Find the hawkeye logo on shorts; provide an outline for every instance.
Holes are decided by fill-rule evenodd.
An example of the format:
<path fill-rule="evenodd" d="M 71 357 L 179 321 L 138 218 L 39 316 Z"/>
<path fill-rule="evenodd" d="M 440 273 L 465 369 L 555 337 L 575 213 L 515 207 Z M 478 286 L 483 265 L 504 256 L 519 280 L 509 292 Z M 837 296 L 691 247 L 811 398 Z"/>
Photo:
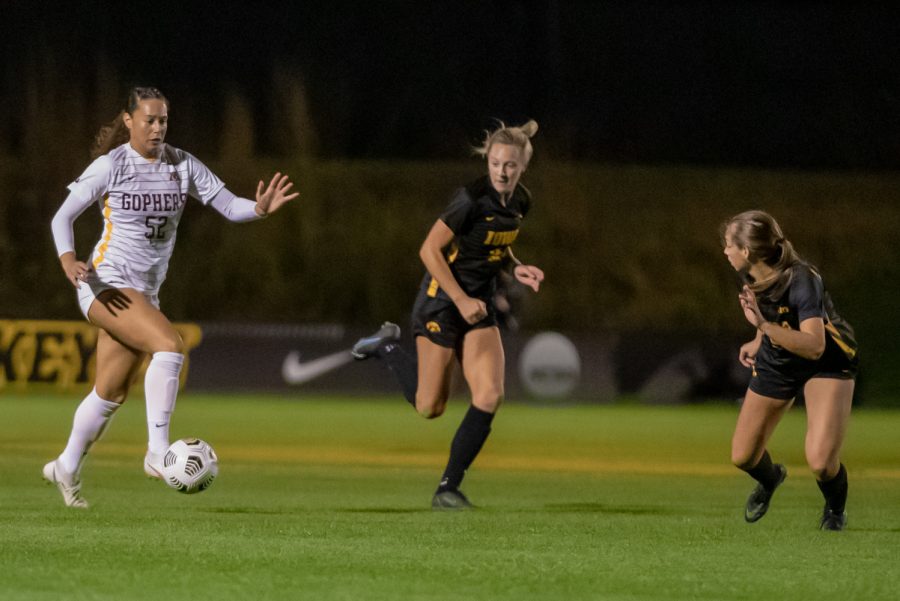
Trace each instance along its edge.
<path fill-rule="evenodd" d="M 779 306 L 778 309 L 778 313 L 779 315 L 789 313 L 790 311 L 789 307 L 787 306 Z"/>
<path fill-rule="evenodd" d="M 436 333 L 437 333 L 441 332 L 441 328 L 439 324 L 434 321 L 430 321 L 426 323 L 426 328 L 429 332 Z"/>
<path fill-rule="evenodd" d="M 496 218 L 493 216 L 488 216 L 484 218 L 486 219 L 485 220 L 489 222 L 493 221 Z"/>

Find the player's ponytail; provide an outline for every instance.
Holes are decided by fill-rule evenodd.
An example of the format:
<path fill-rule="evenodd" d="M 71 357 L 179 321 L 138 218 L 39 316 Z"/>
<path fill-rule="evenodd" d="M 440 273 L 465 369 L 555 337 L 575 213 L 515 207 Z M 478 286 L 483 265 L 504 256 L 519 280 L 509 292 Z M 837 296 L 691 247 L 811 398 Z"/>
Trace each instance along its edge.
<path fill-rule="evenodd" d="M 152 87 L 135 87 L 130 90 L 125 107 L 111 122 L 101 127 L 95 138 L 90 150 L 90 157 L 94 159 L 108 153 L 111 149 L 129 141 L 130 133 L 124 122 L 123 116 L 127 112 L 130 116 L 134 113 L 140 101 L 148 99 L 160 99 L 168 106 L 168 101 L 159 89 Z"/>
<path fill-rule="evenodd" d="M 129 139 L 129 132 L 124 123 L 123 116 L 126 111 L 121 111 L 111 122 L 101 127 L 95 138 L 90 150 L 91 159 L 95 159 L 103 155 L 108 153 L 111 149 L 124 143 Z"/>
<path fill-rule="evenodd" d="M 766 279 L 750 282 L 750 288 L 757 293 L 765 292 L 773 298 L 779 297 L 790 283 L 794 265 L 803 260 L 794 249 L 790 241 L 785 238 L 779 225 L 771 215 L 762 211 L 752 210 L 737 215 L 722 225 L 722 232 L 730 231 L 734 245 L 749 250 L 748 259 L 751 263 L 761 261 L 773 268 L 773 274 Z"/>
<path fill-rule="evenodd" d="M 481 145 L 473 149 L 476 154 L 485 157 L 489 154 L 492 146 L 497 143 L 510 145 L 519 147 L 523 152 L 526 168 L 531 159 L 533 154 L 533 147 L 530 140 L 538 131 L 538 123 L 534 120 L 530 120 L 521 126 L 507 126 L 501 121 L 498 128 L 492 131 L 485 131 L 485 137 Z"/>

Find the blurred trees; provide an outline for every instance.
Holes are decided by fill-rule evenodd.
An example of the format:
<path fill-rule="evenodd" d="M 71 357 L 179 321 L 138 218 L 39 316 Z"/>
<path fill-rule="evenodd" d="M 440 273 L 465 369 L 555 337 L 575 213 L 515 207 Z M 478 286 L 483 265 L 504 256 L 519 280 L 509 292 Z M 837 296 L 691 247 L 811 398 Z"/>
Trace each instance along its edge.
<path fill-rule="evenodd" d="M 892 301 L 900 285 L 898 253 L 892 237 L 900 224 L 900 175 L 892 173 L 828 172 L 622 165 L 553 161 L 547 148 L 564 147 L 551 127 L 538 135 L 535 160 L 525 179 L 537 201 L 516 244 L 517 255 L 544 268 L 548 279 L 540 294 L 526 297 L 523 327 L 592 331 L 669 331 L 702 338 L 744 332 L 734 301 L 736 287 L 717 240 L 719 222 L 748 207 L 770 210 L 778 218 L 801 253 L 820 266 L 839 309 L 858 328 L 864 352 L 885 363 L 900 357 L 892 332 L 898 328 Z M 267 179 L 277 170 L 291 174 L 301 195 L 294 206 L 263 222 L 244 226 L 226 224 L 216 213 L 190 202 L 181 225 L 169 279 L 161 292 L 162 304 L 173 320 L 380 323 L 384 318 L 405 323 L 423 269 L 416 255 L 419 244 L 453 190 L 483 172 L 480 160 L 387 161 L 334 159 L 322 152 L 326 130 L 316 116 L 303 73 L 277 61 L 253 95 L 236 82 L 220 82 L 221 89 L 177 92 L 168 140 L 204 160 L 237 193 L 252 198 L 258 179 Z M 18 66 L 5 65 L 0 124 L 0 317 L 80 319 L 72 291 L 60 272 L 48 228 L 70 182 L 88 165 L 88 148 L 97 129 L 116 115 L 128 86 L 115 66 L 97 51 L 88 82 L 68 58 L 37 39 Z M 79 253 L 85 257 L 100 232 L 100 215 L 89 210 L 75 227 Z M 442 143 L 458 142 L 461 160 L 467 142 L 455 123 Z M 347 125 L 340 133 L 349 144 L 367 130 Z M 372 116 L 385 128 L 391 123 Z"/>

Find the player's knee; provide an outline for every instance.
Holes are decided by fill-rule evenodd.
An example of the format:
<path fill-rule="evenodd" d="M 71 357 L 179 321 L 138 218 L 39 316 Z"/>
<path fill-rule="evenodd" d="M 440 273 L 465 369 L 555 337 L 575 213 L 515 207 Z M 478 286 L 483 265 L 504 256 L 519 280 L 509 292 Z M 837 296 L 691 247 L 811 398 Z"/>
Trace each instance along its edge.
<path fill-rule="evenodd" d="M 835 475 L 839 468 L 838 462 L 830 460 L 827 454 L 813 454 L 807 456 L 808 466 L 818 481 L 823 481 L 828 480 Z"/>
<path fill-rule="evenodd" d="M 441 396 L 429 396 L 417 394 L 416 399 L 416 410 L 424 419 L 433 419 L 441 416 L 444 412 L 446 405 L 446 399 Z"/>
<path fill-rule="evenodd" d="M 126 401 L 129 389 L 129 386 L 105 386 L 98 383 L 96 386 L 96 392 L 98 396 L 104 400 L 120 404 L 124 403 Z"/>
<path fill-rule="evenodd" d="M 503 401 L 503 393 L 497 389 L 493 391 L 490 391 L 473 396 L 472 403 L 474 406 L 483 411 L 490 413 L 496 413 Z"/>
<path fill-rule="evenodd" d="M 440 417 L 444 412 L 444 407 L 421 407 L 417 405 L 416 409 L 420 416 L 426 419 L 434 419 Z"/>
<path fill-rule="evenodd" d="M 741 470 L 746 471 L 753 468 L 757 462 L 753 452 L 742 449 L 732 449 L 731 460 L 734 466 Z"/>
<path fill-rule="evenodd" d="M 184 353 L 184 342 L 178 332 L 173 330 L 173 331 L 162 336 L 159 339 L 156 343 L 153 352 L 161 352 Z"/>

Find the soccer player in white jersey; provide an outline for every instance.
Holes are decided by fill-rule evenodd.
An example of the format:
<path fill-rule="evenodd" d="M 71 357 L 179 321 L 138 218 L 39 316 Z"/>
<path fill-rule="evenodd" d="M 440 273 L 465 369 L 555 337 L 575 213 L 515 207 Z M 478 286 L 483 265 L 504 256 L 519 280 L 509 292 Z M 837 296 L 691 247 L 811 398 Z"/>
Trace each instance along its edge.
<path fill-rule="evenodd" d="M 262 219 L 298 196 L 287 176 L 277 172 L 267 186 L 260 180 L 254 201 L 236 196 L 203 164 L 188 153 L 164 144 L 168 123 L 168 101 L 158 89 L 139 87 L 131 89 L 126 107 L 111 124 L 101 129 L 91 153 L 95 161 L 69 187 L 70 192 L 52 221 L 52 232 L 64 273 L 77 290 L 79 303 L 86 318 L 98 328 L 95 387 L 77 408 L 67 446 L 58 457 L 44 466 L 43 477 L 58 487 L 67 506 L 85 508 L 89 505 L 81 494 L 81 467 L 90 447 L 100 437 L 126 396 L 146 355 L 151 357 L 144 377 L 149 441 L 143 467 L 149 477 L 161 478 L 162 458 L 169 444 L 169 423 L 175 404 L 185 347 L 178 333 L 159 308 L 158 293 L 165 276 L 175 240 L 177 226 L 189 195 L 212 207 L 234 223 Z M 79 261 L 75 255 L 73 225 L 78 216 L 93 204 L 99 204 L 104 224 L 102 235 L 87 261 Z"/>

